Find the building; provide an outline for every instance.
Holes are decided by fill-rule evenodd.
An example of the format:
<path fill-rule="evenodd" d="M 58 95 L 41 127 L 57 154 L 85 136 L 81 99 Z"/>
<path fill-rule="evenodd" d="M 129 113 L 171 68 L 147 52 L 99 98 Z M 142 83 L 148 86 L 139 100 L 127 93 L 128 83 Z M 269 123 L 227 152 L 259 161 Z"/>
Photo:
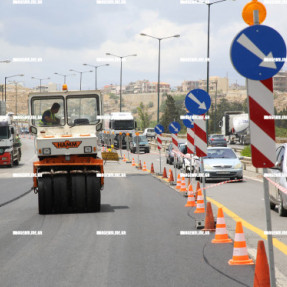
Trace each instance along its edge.
<path fill-rule="evenodd" d="M 197 81 L 187 81 L 185 80 L 181 85 L 179 88 L 179 91 L 182 92 L 188 92 L 194 89 L 197 89 L 199 86 L 199 82 Z"/>
<path fill-rule="evenodd" d="M 156 93 L 157 91 L 158 83 L 156 82 L 150 82 L 147 80 L 140 80 L 135 82 L 131 82 L 126 86 L 125 93 L 128 94 L 133 94 L 152 93 Z M 162 93 L 166 93 L 170 92 L 170 84 L 162 82 L 160 84 L 160 92 Z"/>
<path fill-rule="evenodd" d="M 287 90 L 287 72 L 285 71 L 284 71 L 276 74 L 273 78 L 273 89 L 277 91 L 286 92 Z"/>
<path fill-rule="evenodd" d="M 213 76 L 209 78 L 209 91 L 210 93 L 214 93 L 216 92 L 216 88 L 217 86 L 217 91 L 218 93 L 227 94 L 228 90 L 229 84 L 228 78 L 222 78 L 217 76 Z M 206 82 L 208 81 L 204 80 L 201 80 L 200 79 L 198 88 L 205 90 L 207 85 Z"/>

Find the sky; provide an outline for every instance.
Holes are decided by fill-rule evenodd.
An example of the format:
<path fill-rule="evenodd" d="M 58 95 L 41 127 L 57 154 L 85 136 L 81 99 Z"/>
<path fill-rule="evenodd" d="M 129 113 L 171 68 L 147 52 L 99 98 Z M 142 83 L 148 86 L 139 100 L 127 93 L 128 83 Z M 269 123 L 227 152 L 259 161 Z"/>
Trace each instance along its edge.
<path fill-rule="evenodd" d="M 44 0 L 1 0 L 0 5 L 1 12 L 0 23 L 0 43 L 1 51 L 0 60 L 16 60 L 8 64 L 0 63 L 0 83 L 4 83 L 4 77 L 23 73 L 25 77 L 17 77 L 8 80 L 16 80 L 31 88 L 39 85 L 39 81 L 31 78 L 51 78 L 41 83 L 53 82 L 61 85 L 64 78 L 53 74 L 56 72 L 62 74 L 71 74 L 70 69 L 81 71 L 88 71 L 93 68 L 83 66 L 83 62 L 93 65 L 102 65 L 107 63 L 111 65 L 98 68 L 98 89 L 108 84 L 120 84 L 120 62 L 105 53 L 110 53 L 121 56 L 137 54 L 137 57 L 128 57 L 123 63 L 123 85 L 133 81 L 146 79 L 156 83 L 158 72 L 158 40 L 147 37 L 140 36 L 141 32 L 157 37 L 166 37 L 180 34 L 180 38 L 170 38 L 161 41 L 161 81 L 170 83 L 172 87 L 178 86 L 185 80 L 197 80 L 206 79 L 206 61 L 197 62 L 199 57 L 205 59 L 207 55 L 207 17 L 208 7 L 204 4 L 182 4 L 180 0 Z M 239 32 L 248 26 L 243 20 L 241 15 L 243 7 L 251 1 L 245 0 L 228 0 L 211 6 L 210 55 L 210 76 L 228 77 L 231 84 L 237 82 L 241 84 L 245 84 L 245 79 L 235 71 L 230 60 L 230 48 L 232 41 Z M 278 31 L 286 42 L 287 36 L 287 2 L 282 4 L 271 4 L 272 0 L 262 0 L 262 4 L 266 2 L 267 17 L 263 24 L 270 26 Z M 82 89 L 95 89 L 95 77 L 94 73 L 83 73 Z M 79 74 L 67 77 L 68 89 L 79 89 Z M 38 4 L 14 4 L 20 2 L 43 2 Z M 18 62 L 22 58 L 29 58 L 31 62 Z M 108 1 L 122 4 L 101 4 Z M 183 61 L 189 58 L 189 62 Z"/>

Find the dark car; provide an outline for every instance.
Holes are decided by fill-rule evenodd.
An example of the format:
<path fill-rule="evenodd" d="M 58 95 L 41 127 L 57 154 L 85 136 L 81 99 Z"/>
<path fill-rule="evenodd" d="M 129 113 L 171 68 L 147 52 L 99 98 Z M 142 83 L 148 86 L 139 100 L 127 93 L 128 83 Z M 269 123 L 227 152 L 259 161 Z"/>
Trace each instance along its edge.
<path fill-rule="evenodd" d="M 224 136 L 225 135 L 217 134 L 211 134 L 208 139 L 208 145 L 214 147 L 227 147 L 227 142 Z"/>
<path fill-rule="evenodd" d="M 174 164 L 174 158 L 173 145 L 172 143 L 170 144 L 169 145 L 165 152 L 166 154 L 166 163 L 169 164 Z M 182 144 L 184 143 L 179 143 L 179 148 L 180 150 L 180 146 L 184 145 Z"/>
<path fill-rule="evenodd" d="M 147 136 L 141 135 L 138 137 L 139 139 L 139 152 L 143 152 L 148 153 L 150 152 L 150 148 L 149 143 L 146 137 Z M 131 153 L 135 153 L 137 152 L 137 136 L 133 137 L 131 142 L 130 143 L 130 149 Z"/>
<path fill-rule="evenodd" d="M 22 129 L 21 127 L 20 133 L 23 134 L 29 134 L 29 129 L 27 127 L 23 127 Z"/>

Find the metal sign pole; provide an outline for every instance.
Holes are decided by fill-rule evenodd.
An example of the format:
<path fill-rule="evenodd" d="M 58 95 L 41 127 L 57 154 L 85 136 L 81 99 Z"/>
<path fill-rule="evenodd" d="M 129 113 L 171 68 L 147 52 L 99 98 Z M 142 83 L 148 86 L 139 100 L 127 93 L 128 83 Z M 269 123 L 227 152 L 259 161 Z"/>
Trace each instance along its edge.
<path fill-rule="evenodd" d="M 128 161 L 127 159 L 126 163 L 131 163 L 130 158 L 130 139 L 129 135 L 126 135 L 126 147 L 128 155 Z"/>
<path fill-rule="evenodd" d="M 138 166 L 140 162 L 139 159 L 139 136 L 136 136 L 136 146 L 137 144 L 136 149 L 138 156 Z"/>
<path fill-rule="evenodd" d="M 119 142 L 120 156 L 122 159 L 122 135 L 120 132 L 119 137 Z"/>
<path fill-rule="evenodd" d="M 205 183 L 206 183 L 205 179 L 204 168 L 203 157 L 201 157 L 201 163 L 202 167 L 203 179 L 202 181 L 203 185 L 203 193 L 204 197 L 205 213 L 206 213 L 207 204 L 206 199 L 206 194 Z"/>
<path fill-rule="evenodd" d="M 265 208 L 266 220 L 266 225 L 268 234 L 267 235 L 268 256 L 269 258 L 270 278 L 270 279 L 272 287 L 276 287 L 275 269 L 274 262 L 274 258 L 273 243 L 272 234 L 269 234 L 270 231 L 272 231 L 271 216 L 270 207 L 269 190 L 269 186 L 266 177 L 264 177 L 264 174 L 268 172 L 266 168 L 263 168 L 263 175 L 264 195 Z"/>

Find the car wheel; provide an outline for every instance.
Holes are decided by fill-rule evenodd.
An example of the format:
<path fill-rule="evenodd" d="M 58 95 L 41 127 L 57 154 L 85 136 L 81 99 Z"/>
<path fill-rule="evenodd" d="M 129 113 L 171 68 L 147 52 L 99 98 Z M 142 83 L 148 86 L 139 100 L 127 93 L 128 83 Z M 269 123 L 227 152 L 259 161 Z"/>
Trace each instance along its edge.
<path fill-rule="evenodd" d="M 284 207 L 283 204 L 283 200 L 281 192 L 280 194 L 280 203 L 278 207 L 278 210 L 279 216 L 283 217 L 287 216 L 287 211 Z"/>
<path fill-rule="evenodd" d="M 274 210 L 276 205 L 273 202 L 270 201 L 270 209 Z M 270 199 L 269 199 L 270 200 Z"/>

